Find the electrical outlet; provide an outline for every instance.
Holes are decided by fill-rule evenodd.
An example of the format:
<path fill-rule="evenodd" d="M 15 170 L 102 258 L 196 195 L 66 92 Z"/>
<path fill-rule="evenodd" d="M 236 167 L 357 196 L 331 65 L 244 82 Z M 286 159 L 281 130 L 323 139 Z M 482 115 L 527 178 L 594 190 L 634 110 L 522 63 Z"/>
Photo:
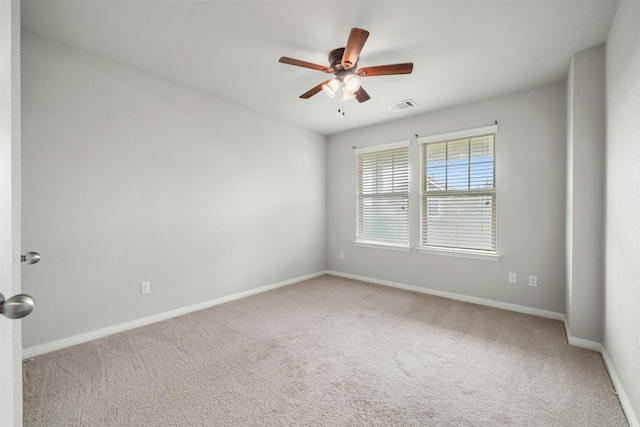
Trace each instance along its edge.
<path fill-rule="evenodd" d="M 343 260 L 344 258 L 344 253 L 345 252 L 341 251 L 339 253 L 339 259 Z"/>
<path fill-rule="evenodd" d="M 529 286 L 533 287 L 537 287 L 538 286 L 537 277 L 538 276 L 534 276 L 530 275 L 529 278 Z"/>
<path fill-rule="evenodd" d="M 150 282 L 141 282 L 140 285 L 140 293 L 142 294 L 146 294 L 150 293 Z"/>
<path fill-rule="evenodd" d="M 510 272 L 509 271 L 508 276 L 509 283 L 513 283 L 513 284 L 517 283 L 516 278 L 516 273 L 514 272 Z"/>

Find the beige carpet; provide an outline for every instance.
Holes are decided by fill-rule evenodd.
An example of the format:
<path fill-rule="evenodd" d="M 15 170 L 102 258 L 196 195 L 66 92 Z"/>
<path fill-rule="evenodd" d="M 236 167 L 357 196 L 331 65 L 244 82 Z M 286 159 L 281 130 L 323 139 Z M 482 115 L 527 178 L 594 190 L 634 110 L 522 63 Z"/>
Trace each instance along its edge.
<path fill-rule="evenodd" d="M 24 417 L 26 426 L 497 426 L 627 426 L 599 353 L 567 346 L 563 324 L 556 321 L 328 276 L 318 278 L 42 356 L 24 364 Z"/>

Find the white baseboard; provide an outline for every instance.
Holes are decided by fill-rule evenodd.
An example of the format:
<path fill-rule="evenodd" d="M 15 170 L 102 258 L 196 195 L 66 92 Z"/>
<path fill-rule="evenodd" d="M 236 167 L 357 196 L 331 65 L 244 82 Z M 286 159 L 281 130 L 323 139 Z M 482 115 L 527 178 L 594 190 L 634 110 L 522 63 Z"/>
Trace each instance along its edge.
<path fill-rule="evenodd" d="M 607 349 L 603 347 L 601 352 L 604 363 L 607 369 L 617 395 L 630 427 L 640 427 L 640 422 L 634 411 L 630 401 L 625 391 L 614 367 L 613 363 L 606 350 Z"/>
<path fill-rule="evenodd" d="M 368 277 L 328 270 L 326 274 L 382 285 L 436 296 L 496 308 L 558 320 L 564 320 L 565 316 L 561 313 L 529 307 L 487 299 L 427 288 L 395 282 Z"/>
<path fill-rule="evenodd" d="M 572 336 L 570 330 L 569 322 L 565 317 L 563 320 L 568 343 L 573 346 L 587 349 L 598 352 L 602 352 L 603 348 L 602 343 L 597 342 L 589 340 L 578 338 Z"/>
<path fill-rule="evenodd" d="M 53 341 L 43 344 L 23 349 L 22 356 L 23 360 L 93 340 L 165 320 L 228 302 L 285 286 L 302 281 L 314 278 L 326 274 L 325 270 L 257 288 L 225 296 L 201 303 L 161 313 L 151 316 L 85 333 Z"/>

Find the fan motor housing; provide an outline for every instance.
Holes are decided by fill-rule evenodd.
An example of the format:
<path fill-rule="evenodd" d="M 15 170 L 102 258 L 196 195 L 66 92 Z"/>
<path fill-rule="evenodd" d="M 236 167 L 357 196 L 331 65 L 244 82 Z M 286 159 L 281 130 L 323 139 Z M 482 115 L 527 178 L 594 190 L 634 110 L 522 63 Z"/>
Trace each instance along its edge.
<path fill-rule="evenodd" d="M 331 68 L 337 73 L 337 72 L 345 70 L 341 63 L 345 48 L 338 48 L 331 51 L 328 56 L 328 60 Z M 357 62 L 350 68 L 355 69 L 357 65 Z"/>

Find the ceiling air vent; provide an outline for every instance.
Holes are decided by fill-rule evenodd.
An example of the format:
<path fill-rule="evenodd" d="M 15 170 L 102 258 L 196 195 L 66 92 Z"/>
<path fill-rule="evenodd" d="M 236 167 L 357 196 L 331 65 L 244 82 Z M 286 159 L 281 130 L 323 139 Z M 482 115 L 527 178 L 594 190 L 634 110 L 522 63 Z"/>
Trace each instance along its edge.
<path fill-rule="evenodd" d="M 417 107 L 417 105 L 413 100 L 409 99 L 393 104 L 389 105 L 390 109 L 396 112 L 402 111 L 410 109 Z"/>

